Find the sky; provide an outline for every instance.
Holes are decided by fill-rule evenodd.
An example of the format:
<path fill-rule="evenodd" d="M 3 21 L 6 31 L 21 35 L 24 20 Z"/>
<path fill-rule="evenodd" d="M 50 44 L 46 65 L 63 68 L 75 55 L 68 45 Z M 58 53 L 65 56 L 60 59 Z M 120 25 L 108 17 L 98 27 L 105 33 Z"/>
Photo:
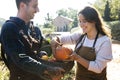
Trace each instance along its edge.
<path fill-rule="evenodd" d="M 44 20 L 46 16 L 47 18 L 47 14 L 48 12 L 51 17 L 52 15 L 52 19 L 53 18 L 57 17 L 56 11 L 57 11 L 64 8 L 67 9 L 67 8 L 71 8 L 75 9 L 79 11 L 81 9 L 85 6 L 91 4 L 89 3 L 93 3 L 96 1 L 94 0 L 37 0 L 39 1 L 39 5 L 37 6 L 39 6 L 39 10 L 40 10 L 35 16 L 33 20 L 35 23 L 36 24 L 42 24 L 46 21 Z M 10 16 L 16 16 L 17 12 L 16 3 L 15 5 L 15 0 L 1 0 L 0 3 L 0 18 L 9 19 Z"/>

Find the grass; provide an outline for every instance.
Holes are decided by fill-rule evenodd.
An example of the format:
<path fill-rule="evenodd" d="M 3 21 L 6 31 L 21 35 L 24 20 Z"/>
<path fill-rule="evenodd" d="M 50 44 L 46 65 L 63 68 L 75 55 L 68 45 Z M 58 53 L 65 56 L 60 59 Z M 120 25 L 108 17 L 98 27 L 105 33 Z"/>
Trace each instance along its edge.
<path fill-rule="evenodd" d="M 0 80 L 9 80 L 9 71 L 2 61 L 0 61 Z"/>

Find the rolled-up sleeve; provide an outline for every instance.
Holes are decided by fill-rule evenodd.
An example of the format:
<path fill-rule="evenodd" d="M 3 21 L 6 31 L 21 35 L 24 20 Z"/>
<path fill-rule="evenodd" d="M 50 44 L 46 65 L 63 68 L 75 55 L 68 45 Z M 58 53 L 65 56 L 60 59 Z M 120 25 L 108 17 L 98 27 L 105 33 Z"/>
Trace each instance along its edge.
<path fill-rule="evenodd" d="M 111 61 L 113 57 L 112 54 L 112 45 L 110 40 L 109 39 L 105 41 L 101 44 L 101 45 L 96 55 L 97 55 L 96 58 L 96 60 L 94 61 L 90 61 L 90 62 L 88 70 L 98 73 L 101 73 L 103 69 L 107 66 L 107 62 Z"/>
<path fill-rule="evenodd" d="M 67 35 L 63 35 L 59 36 L 60 42 L 64 44 L 76 44 L 77 41 L 81 35 L 81 33 L 74 33 Z"/>

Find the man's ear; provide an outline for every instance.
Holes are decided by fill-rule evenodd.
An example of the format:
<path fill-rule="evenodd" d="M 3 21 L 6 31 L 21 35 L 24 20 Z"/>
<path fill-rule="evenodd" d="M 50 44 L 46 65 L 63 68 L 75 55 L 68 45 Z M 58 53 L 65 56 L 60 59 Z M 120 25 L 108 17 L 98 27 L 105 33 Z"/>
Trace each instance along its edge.
<path fill-rule="evenodd" d="M 20 4 L 20 8 L 24 9 L 23 8 L 24 6 L 25 8 L 26 4 L 22 2 Z"/>

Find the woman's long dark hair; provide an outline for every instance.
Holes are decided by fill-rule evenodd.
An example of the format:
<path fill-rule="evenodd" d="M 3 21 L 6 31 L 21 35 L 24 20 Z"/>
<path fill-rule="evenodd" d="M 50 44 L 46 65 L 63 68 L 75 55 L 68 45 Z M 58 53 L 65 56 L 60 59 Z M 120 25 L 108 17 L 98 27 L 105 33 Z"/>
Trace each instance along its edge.
<path fill-rule="evenodd" d="M 91 22 L 95 22 L 95 25 L 96 29 L 100 34 L 109 36 L 110 37 L 111 37 L 110 30 L 109 32 L 107 28 L 106 30 L 107 26 L 106 28 L 105 24 L 102 19 L 99 13 L 94 7 L 88 6 L 86 7 L 78 13 L 78 17 L 80 13 L 81 14 L 85 17 L 86 21 Z"/>

